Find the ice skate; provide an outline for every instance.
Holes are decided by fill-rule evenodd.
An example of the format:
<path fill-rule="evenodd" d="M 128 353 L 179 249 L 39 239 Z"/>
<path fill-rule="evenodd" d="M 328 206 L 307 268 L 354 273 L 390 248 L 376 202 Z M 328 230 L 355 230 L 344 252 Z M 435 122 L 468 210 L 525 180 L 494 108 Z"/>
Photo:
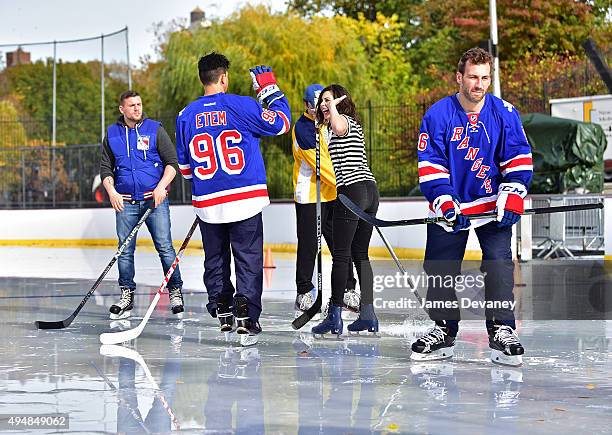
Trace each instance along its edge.
<path fill-rule="evenodd" d="M 357 320 L 358 314 L 348 309 L 343 307 L 341 314 L 342 321 L 352 321 Z M 321 312 L 313 316 L 312 320 L 318 321 L 326 318 L 329 311 L 329 301 L 322 306 Z"/>
<path fill-rule="evenodd" d="M 346 289 L 343 296 L 343 308 L 355 313 L 359 313 L 360 308 L 361 298 L 360 292 L 355 289 Z"/>
<path fill-rule="evenodd" d="M 412 351 L 410 358 L 415 361 L 429 361 L 447 359 L 453 357 L 454 353 L 455 337 L 450 336 L 448 333 L 448 329 L 446 326 L 442 326 L 436 323 L 432 329 L 426 334 L 414 342 L 411 347 Z"/>
<path fill-rule="evenodd" d="M 109 310 L 111 315 L 109 316 L 111 320 L 116 320 L 128 318 L 130 315 L 134 305 L 134 289 L 130 289 L 129 287 L 121 287 L 121 294 L 120 299 L 117 303 L 112 305 Z"/>
<path fill-rule="evenodd" d="M 182 318 L 184 310 L 184 304 L 183 300 L 182 291 L 179 287 L 169 288 L 169 296 L 170 308 L 173 314 L 177 315 L 177 317 Z"/>
<path fill-rule="evenodd" d="M 489 331 L 489 347 L 492 349 L 491 354 L 491 362 L 503 365 L 514 366 L 520 366 L 522 363 L 522 356 L 524 353 L 524 349 L 520 342 L 516 333 L 513 328 L 507 325 L 496 325 Z"/>
<path fill-rule="evenodd" d="M 237 326 L 236 331 L 240 336 L 240 342 L 242 346 L 251 346 L 258 343 L 258 335 L 262 330 L 259 322 L 251 319 L 248 315 L 248 310 L 247 299 L 243 297 L 235 297 L 234 301 L 236 309 L 236 320 Z"/>
<path fill-rule="evenodd" d="M 315 338 L 324 338 L 324 335 L 328 333 L 336 335 L 339 340 L 342 333 L 343 328 L 343 324 L 341 316 L 342 307 L 331 304 L 329 308 L 326 318 L 319 324 L 312 328 L 312 332 Z"/>
<path fill-rule="evenodd" d="M 368 304 L 361 307 L 357 320 L 347 326 L 350 335 L 366 335 L 370 335 L 374 337 L 379 337 L 378 332 L 379 331 L 378 320 L 374 311 L 374 308 L 372 304 Z"/>
<path fill-rule="evenodd" d="M 308 293 L 302 294 L 297 294 L 296 299 L 294 305 L 295 314 L 295 318 L 297 318 L 310 308 L 314 304 L 316 300 L 317 294 L 317 290 L 313 287 Z"/>
<path fill-rule="evenodd" d="M 217 302 L 217 317 L 220 323 L 220 331 L 226 334 L 236 331 L 236 323 L 234 315 L 232 311 L 233 307 L 231 303 L 221 302 Z"/>

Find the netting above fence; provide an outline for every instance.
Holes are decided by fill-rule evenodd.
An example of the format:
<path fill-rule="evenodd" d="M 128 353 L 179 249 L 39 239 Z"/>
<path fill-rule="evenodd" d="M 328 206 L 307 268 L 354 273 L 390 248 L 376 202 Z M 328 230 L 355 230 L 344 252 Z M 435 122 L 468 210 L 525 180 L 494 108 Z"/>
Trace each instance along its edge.
<path fill-rule="evenodd" d="M 0 45 L 0 58 L 3 62 L 0 66 L 0 147 L 31 144 L 56 144 L 97 142 L 101 139 L 106 123 L 116 115 L 116 97 L 131 86 L 131 75 L 126 27 L 118 31 L 94 37 L 62 41 Z M 21 129 L 25 135 L 27 143 L 13 144 L 11 135 L 16 129 Z"/>

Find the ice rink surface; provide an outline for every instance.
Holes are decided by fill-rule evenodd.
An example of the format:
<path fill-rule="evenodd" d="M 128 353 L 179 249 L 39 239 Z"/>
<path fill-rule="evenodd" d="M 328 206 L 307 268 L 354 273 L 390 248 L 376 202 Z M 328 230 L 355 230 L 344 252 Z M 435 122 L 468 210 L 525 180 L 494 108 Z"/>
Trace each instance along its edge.
<path fill-rule="evenodd" d="M 0 414 L 69 414 L 69 429 L 45 432 L 100 433 L 165 433 L 179 430 L 186 433 L 253 434 L 354 434 L 387 433 L 475 434 L 612 433 L 612 323 L 610 313 L 594 320 L 521 320 L 518 332 L 526 349 L 523 366 L 515 368 L 491 364 L 487 338 L 482 320 L 462 321 L 453 361 L 424 363 L 410 362 L 410 342 L 427 330 L 429 323 L 392 311 L 378 310 L 382 338 L 344 336 L 344 340 L 313 340 L 308 332 L 312 322 L 301 333 L 292 330 L 294 287 L 294 258 L 275 256 L 276 269 L 266 270 L 261 340 L 256 347 L 242 348 L 234 336 L 227 341 L 205 310 L 206 297 L 201 280 L 203 258 L 201 252 L 190 252 L 181 263 L 187 312 L 181 321 L 169 313 L 167 296 L 163 297 L 140 338 L 125 345 L 136 352 L 121 353 L 115 348 L 100 348 L 99 333 L 137 326 L 162 279 L 157 254 L 138 248 L 136 257 L 137 283 L 136 307 L 130 320 L 110 325 L 107 308 L 118 298 L 115 267 L 69 328 L 61 330 L 35 330 L 34 320 L 61 320 L 69 317 L 114 253 L 112 249 L 68 249 L 0 248 L 0 328 Z M 545 303 L 556 291 L 568 291 L 547 277 L 537 285 Z M 328 287 L 330 260 L 326 259 L 324 282 Z"/>

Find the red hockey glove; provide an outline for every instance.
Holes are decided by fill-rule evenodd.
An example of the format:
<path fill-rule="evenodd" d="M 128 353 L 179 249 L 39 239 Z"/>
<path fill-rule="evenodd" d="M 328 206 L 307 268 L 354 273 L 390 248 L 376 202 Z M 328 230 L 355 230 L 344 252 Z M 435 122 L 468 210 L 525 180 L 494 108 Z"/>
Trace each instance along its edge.
<path fill-rule="evenodd" d="M 276 79 L 272 70 L 270 67 L 261 65 L 250 69 L 250 73 L 253 83 L 253 88 L 255 91 L 260 102 L 269 105 L 278 98 L 282 98 L 284 95 L 280 90 L 277 84 Z"/>
<path fill-rule="evenodd" d="M 519 221 L 521 216 L 524 211 L 524 203 L 523 199 L 527 194 L 527 188 L 523 185 L 519 183 L 501 183 L 498 189 L 498 197 L 496 202 L 496 206 L 498 226 L 500 228 L 514 225 Z"/>
<path fill-rule="evenodd" d="M 459 232 L 461 230 L 469 228 L 471 224 L 470 220 L 466 215 L 462 214 L 458 205 L 450 195 L 441 195 L 434 200 L 433 203 L 434 210 L 437 216 L 442 216 L 447 220 L 448 231 L 455 233 Z"/>

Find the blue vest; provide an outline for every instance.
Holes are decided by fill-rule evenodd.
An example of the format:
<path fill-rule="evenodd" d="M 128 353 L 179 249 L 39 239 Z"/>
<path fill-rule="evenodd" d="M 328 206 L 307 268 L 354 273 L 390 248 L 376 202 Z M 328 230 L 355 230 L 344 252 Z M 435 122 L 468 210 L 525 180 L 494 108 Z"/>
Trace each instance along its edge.
<path fill-rule="evenodd" d="M 117 192 L 123 195 L 129 195 L 132 200 L 142 200 L 151 196 L 150 192 L 154 190 L 162 177 L 164 170 L 164 165 L 158 153 L 156 143 L 157 131 L 161 123 L 145 118 L 142 123 L 131 129 L 123 124 L 118 122 L 110 126 L 107 131 L 108 142 L 115 159 L 114 173 L 115 185 Z"/>

